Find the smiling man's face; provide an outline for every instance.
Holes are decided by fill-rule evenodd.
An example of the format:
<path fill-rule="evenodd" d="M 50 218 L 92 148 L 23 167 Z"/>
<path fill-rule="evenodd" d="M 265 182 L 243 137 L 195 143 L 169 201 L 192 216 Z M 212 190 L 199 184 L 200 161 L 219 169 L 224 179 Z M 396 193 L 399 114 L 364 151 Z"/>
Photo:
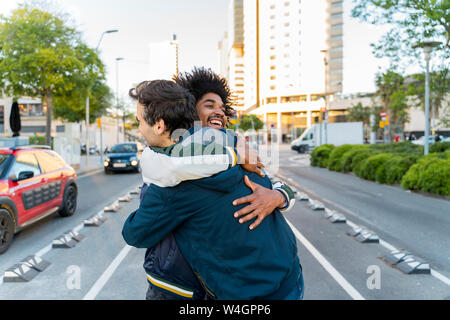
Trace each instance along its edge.
<path fill-rule="evenodd" d="M 220 129 L 224 128 L 228 120 L 225 114 L 225 108 L 221 99 L 220 96 L 214 93 L 207 93 L 197 102 L 196 106 L 198 115 L 203 127 L 211 127 L 216 129 Z"/>

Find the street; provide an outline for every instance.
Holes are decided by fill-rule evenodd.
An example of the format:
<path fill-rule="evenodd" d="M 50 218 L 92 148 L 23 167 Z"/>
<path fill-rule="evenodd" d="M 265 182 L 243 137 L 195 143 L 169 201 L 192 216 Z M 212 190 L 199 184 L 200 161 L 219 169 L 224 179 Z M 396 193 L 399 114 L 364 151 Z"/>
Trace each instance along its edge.
<path fill-rule="evenodd" d="M 312 199 L 322 202 L 328 210 L 335 210 L 346 217 L 346 223 L 332 223 L 323 216 L 326 211 L 312 209 L 307 201 L 298 200 L 293 209 L 285 214 L 297 239 L 299 257 L 303 268 L 305 284 L 304 300 L 340 300 L 363 299 L 373 300 L 422 299 L 450 299 L 450 221 L 448 200 L 415 194 L 394 186 L 388 186 L 362 180 L 352 175 L 333 172 L 309 166 L 309 156 L 297 154 L 284 144 L 280 150 L 280 169 L 277 175 Z M 139 194 L 133 194 L 130 202 L 120 202 L 120 209 L 116 212 L 103 212 L 104 207 L 110 205 L 120 197 L 137 188 L 142 182 L 139 174 L 118 174 L 106 175 L 101 171 L 79 177 L 78 210 L 72 217 L 62 218 L 55 214 L 17 233 L 10 250 L 0 257 L 0 299 L 29 299 L 144 300 L 147 284 L 143 265 L 145 249 L 138 249 L 127 246 L 121 236 L 121 229 L 127 216 L 139 206 Z M 51 264 L 29 282 L 3 282 L 3 272 L 33 253 Z M 429 263 L 432 274 L 406 274 L 381 259 L 393 249 L 404 249 Z M 74 229 L 86 237 L 72 248 L 51 248 L 52 241 L 67 231 Z M 376 233 L 380 239 L 379 243 L 362 243 L 345 233 L 354 225 L 362 226 Z M 101 214 L 107 220 L 98 227 L 83 226 L 83 221 L 95 214 Z"/>

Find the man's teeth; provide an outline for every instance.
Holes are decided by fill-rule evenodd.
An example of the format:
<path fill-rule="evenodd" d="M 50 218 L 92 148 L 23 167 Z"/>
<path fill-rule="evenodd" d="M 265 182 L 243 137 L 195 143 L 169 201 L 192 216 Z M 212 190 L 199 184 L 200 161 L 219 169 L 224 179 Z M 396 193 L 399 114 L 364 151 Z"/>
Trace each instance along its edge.
<path fill-rule="evenodd" d="M 214 125 L 218 125 L 221 126 L 222 124 L 220 121 L 214 120 L 209 121 Z"/>

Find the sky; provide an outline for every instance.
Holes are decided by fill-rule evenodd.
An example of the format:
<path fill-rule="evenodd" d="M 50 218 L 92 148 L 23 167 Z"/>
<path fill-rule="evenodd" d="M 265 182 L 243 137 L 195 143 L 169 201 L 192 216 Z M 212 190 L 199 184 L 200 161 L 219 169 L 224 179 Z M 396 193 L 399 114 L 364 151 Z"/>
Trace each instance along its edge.
<path fill-rule="evenodd" d="M 195 66 L 203 66 L 218 70 L 218 43 L 227 29 L 229 0 L 61 0 L 51 0 L 74 19 L 77 30 L 81 31 L 87 44 L 95 48 L 103 31 L 118 28 L 118 33 L 105 35 L 100 46 L 100 55 L 107 68 L 107 81 L 112 90 L 116 93 L 116 57 L 124 58 L 119 64 L 118 72 L 119 78 L 118 87 L 121 98 L 127 98 L 129 89 L 139 82 L 147 79 L 149 72 L 149 43 L 170 40 L 175 33 L 179 42 L 179 63 L 180 71 L 189 71 Z M 344 27 L 344 93 L 367 92 L 374 91 L 374 74 L 386 64 L 372 56 L 370 43 L 379 38 L 385 29 L 359 22 L 349 17 L 351 8 L 350 1 L 346 0 Z M 9 14 L 23 0 L 0 0 L 0 14 Z"/>

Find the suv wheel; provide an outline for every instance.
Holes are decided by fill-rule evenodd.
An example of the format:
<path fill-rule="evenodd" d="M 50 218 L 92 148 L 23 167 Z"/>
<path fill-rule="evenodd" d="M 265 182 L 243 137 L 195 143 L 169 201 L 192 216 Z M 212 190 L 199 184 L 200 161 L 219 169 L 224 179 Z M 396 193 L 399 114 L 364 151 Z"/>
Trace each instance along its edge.
<path fill-rule="evenodd" d="M 63 206 L 59 213 L 62 217 L 66 217 L 71 216 L 75 213 L 77 205 L 77 191 L 76 187 L 72 184 L 70 184 L 65 190 L 63 200 Z"/>
<path fill-rule="evenodd" d="M 0 209 L 0 254 L 1 254 L 7 251 L 12 242 L 12 241 L 14 234 L 14 221 L 11 216 L 11 215 L 8 211 L 4 209 Z"/>

